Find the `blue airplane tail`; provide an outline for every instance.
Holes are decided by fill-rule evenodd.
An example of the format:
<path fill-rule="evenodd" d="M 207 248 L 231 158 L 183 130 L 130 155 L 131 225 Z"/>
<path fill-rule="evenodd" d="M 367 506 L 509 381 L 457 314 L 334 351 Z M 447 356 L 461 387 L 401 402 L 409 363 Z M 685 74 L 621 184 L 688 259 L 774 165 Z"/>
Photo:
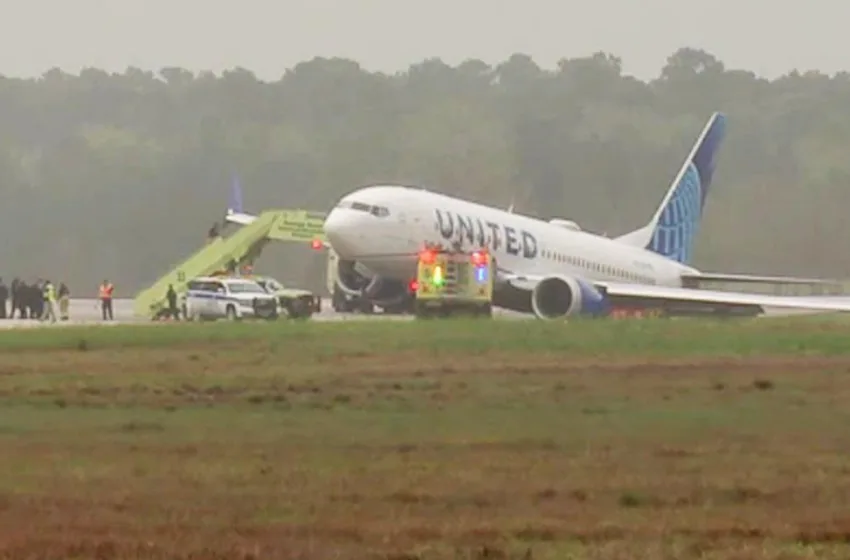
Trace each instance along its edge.
<path fill-rule="evenodd" d="M 231 187 L 230 200 L 228 210 L 234 213 L 241 213 L 244 211 L 243 204 L 243 198 L 241 184 L 237 174 L 233 172 L 231 182 Z"/>
<path fill-rule="evenodd" d="M 719 149 L 725 137 L 726 125 L 726 116 L 716 111 L 710 118 L 653 217 L 647 225 L 640 229 L 620 237 L 619 241 L 644 248 L 686 265 L 691 261 L 694 245 L 701 221 L 704 204 L 711 186 Z"/>

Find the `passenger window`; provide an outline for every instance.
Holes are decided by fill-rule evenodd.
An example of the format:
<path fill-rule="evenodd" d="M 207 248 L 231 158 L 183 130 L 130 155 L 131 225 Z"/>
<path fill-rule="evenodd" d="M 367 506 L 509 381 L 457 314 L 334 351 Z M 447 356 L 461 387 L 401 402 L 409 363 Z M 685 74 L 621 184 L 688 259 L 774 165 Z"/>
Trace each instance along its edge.
<path fill-rule="evenodd" d="M 196 291 L 200 289 L 200 285 L 198 282 L 194 281 L 190 281 L 187 285 L 187 290 Z"/>
<path fill-rule="evenodd" d="M 381 218 L 389 216 L 389 211 L 386 207 L 376 206 L 371 207 L 371 214 L 377 217 Z"/>

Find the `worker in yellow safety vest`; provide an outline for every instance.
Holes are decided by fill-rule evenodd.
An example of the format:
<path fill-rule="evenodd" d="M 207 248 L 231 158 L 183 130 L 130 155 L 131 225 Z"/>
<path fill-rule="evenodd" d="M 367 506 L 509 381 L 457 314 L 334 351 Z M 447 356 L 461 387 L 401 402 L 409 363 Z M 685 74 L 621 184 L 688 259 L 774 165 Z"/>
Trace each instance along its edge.
<path fill-rule="evenodd" d="M 99 297 L 101 304 L 103 320 L 113 320 L 113 306 L 112 304 L 114 287 L 108 280 L 104 280 L 100 286 L 99 291 Z"/>
<path fill-rule="evenodd" d="M 57 321 L 55 312 L 56 300 L 56 292 L 52 283 L 48 280 L 45 280 L 43 287 L 43 294 L 44 308 L 41 319 L 44 320 L 49 320 L 53 323 Z"/>

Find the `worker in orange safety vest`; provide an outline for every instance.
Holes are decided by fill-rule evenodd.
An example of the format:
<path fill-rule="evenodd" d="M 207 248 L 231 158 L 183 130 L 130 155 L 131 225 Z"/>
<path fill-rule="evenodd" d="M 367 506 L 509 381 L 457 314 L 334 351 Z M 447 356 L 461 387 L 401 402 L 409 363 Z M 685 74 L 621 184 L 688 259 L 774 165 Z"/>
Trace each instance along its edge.
<path fill-rule="evenodd" d="M 113 299 L 113 293 L 114 287 L 108 280 L 104 280 L 100 286 L 99 291 L 99 297 L 101 304 L 103 320 L 113 320 L 113 307 L 112 303 Z"/>

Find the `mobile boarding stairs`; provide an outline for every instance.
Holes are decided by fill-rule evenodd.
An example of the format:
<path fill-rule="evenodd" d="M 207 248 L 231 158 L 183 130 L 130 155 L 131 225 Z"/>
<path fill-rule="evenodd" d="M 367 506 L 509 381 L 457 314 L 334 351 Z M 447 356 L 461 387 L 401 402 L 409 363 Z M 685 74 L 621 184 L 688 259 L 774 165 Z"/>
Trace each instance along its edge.
<path fill-rule="evenodd" d="M 253 265 L 267 243 L 271 240 L 309 243 L 314 240 L 324 241 L 323 223 L 324 216 L 315 212 L 302 210 L 284 209 L 263 211 L 250 224 L 244 225 L 227 237 L 215 236 L 203 247 L 148 287 L 137 294 L 134 300 L 134 314 L 140 318 L 156 319 L 162 315 L 167 306 L 167 287 L 171 284 L 179 297 L 186 293 L 188 282 L 195 278 L 210 275 L 220 271 L 236 272 L 246 265 Z"/>

